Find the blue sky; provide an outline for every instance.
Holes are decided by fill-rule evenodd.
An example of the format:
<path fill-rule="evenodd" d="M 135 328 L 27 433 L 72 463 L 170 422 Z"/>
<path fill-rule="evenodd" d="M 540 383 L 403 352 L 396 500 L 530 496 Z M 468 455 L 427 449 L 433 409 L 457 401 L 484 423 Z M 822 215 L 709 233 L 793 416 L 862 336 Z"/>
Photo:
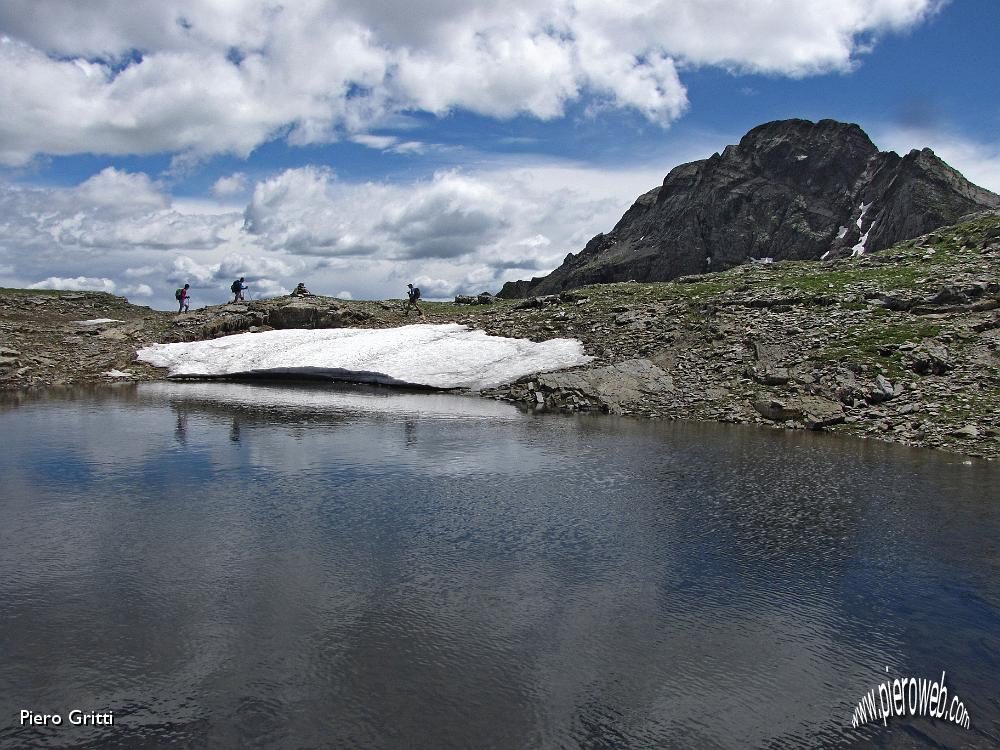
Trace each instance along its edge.
<path fill-rule="evenodd" d="M 546 4 L 437 0 L 421 3 L 312 0 L 279 8 L 265 0 L 156 2 L 9 0 L 0 7 L 0 242 L 0 285 L 105 289 L 155 307 L 170 308 L 175 286 L 192 283 L 195 306 L 223 301 L 231 278 L 246 274 L 258 295 L 281 294 L 303 280 L 316 292 L 361 298 L 399 297 L 410 280 L 435 297 L 497 289 L 506 280 L 544 274 L 597 233 L 609 229 L 638 195 L 655 186 L 678 163 L 709 156 L 764 121 L 792 117 L 859 122 L 880 148 L 902 151 L 927 145 L 977 183 L 1000 191 L 1000 69 L 992 36 L 1000 25 L 1000 4 L 987 0 L 877 0 L 811 1 L 657 0 L 626 6 L 590 0 L 560 0 Z"/>

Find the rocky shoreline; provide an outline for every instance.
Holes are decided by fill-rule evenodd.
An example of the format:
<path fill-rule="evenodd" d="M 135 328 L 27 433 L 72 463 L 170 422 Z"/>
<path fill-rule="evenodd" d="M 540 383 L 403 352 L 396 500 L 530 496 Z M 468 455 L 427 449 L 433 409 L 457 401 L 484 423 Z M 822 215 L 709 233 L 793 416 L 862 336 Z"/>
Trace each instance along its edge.
<path fill-rule="evenodd" d="M 828 430 L 988 458 L 1000 457 L 1000 215 L 988 213 L 874 254 L 831 261 L 804 261 L 744 265 L 724 272 L 685 277 L 671 282 L 605 284 L 519 301 L 470 296 L 455 303 L 423 303 L 427 322 L 461 322 L 496 335 L 542 339 L 578 337 L 595 360 L 585 367 L 533 376 L 482 395 L 513 401 L 535 409 L 594 410 L 651 418 L 703 420 Z M 239 332 L 274 328 L 391 327 L 416 322 L 404 316 L 402 301 L 344 301 L 326 297 L 284 298 L 205 308 L 180 315 L 138 307 L 109 294 L 0 289 L 0 389 L 15 391 L 86 383 L 162 379 L 163 373 L 135 361 L 136 350 L 150 343 L 199 340 Z"/>

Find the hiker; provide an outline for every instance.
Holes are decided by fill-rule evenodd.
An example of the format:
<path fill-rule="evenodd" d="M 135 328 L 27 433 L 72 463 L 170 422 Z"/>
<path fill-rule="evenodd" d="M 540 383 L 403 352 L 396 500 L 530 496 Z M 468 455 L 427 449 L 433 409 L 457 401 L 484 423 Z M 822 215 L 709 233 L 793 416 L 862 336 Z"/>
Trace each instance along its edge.
<path fill-rule="evenodd" d="M 190 285 L 186 283 L 182 288 L 178 288 L 175 292 L 175 298 L 179 304 L 179 308 L 178 313 L 187 312 L 189 308 L 190 299 L 190 295 L 189 291 Z"/>
<path fill-rule="evenodd" d="M 414 287 L 412 283 L 407 285 L 408 287 L 408 300 L 404 308 L 405 315 L 407 318 L 411 307 L 415 309 L 422 319 L 425 317 L 418 305 L 418 302 L 421 296 L 420 289 L 416 287 Z"/>
<path fill-rule="evenodd" d="M 299 282 L 298 284 L 291 294 L 294 296 L 314 296 L 306 288 L 304 282 Z"/>
<path fill-rule="evenodd" d="M 241 276 L 238 280 L 234 281 L 231 286 L 231 290 L 234 294 L 234 298 L 233 303 L 244 300 L 243 291 L 249 288 L 244 282 L 246 278 Z"/>

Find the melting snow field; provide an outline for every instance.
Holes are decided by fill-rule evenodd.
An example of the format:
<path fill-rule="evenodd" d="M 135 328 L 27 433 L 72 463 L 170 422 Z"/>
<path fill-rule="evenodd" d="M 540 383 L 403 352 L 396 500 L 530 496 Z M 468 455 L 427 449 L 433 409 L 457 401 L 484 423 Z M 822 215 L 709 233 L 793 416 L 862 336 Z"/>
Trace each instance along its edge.
<path fill-rule="evenodd" d="M 492 336 L 459 324 L 422 324 L 386 329 L 293 329 L 232 335 L 206 341 L 152 345 L 138 351 L 138 360 L 169 369 L 169 377 L 215 377 L 241 375 L 291 375 L 322 376 L 357 382 L 476 389 L 501 385 L 536 372 L 556 370 L 584 364 L 593 359 L 583 353 L 582 343 L 574 339 L 555 339 L 538 343 L 527 340 Z"/>

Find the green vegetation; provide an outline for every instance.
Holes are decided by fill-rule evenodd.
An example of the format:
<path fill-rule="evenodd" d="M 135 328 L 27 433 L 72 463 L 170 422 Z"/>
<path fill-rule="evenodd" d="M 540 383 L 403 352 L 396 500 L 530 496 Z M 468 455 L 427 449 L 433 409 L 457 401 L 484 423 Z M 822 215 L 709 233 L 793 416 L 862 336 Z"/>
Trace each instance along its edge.
<path fill-rule="evenodd" d="M 815 361 L 868 364 L 897 376 L 908 370 L 903 357 L 896 349 L 907 341 L 917 344 L 923 340 L 938 335 L 942 329 L 941 324 L 921 322 L 885 321 L 873 321 L 846 329 L 843 333 L 834 336 L 827 345 L 813 355 Z"/>

